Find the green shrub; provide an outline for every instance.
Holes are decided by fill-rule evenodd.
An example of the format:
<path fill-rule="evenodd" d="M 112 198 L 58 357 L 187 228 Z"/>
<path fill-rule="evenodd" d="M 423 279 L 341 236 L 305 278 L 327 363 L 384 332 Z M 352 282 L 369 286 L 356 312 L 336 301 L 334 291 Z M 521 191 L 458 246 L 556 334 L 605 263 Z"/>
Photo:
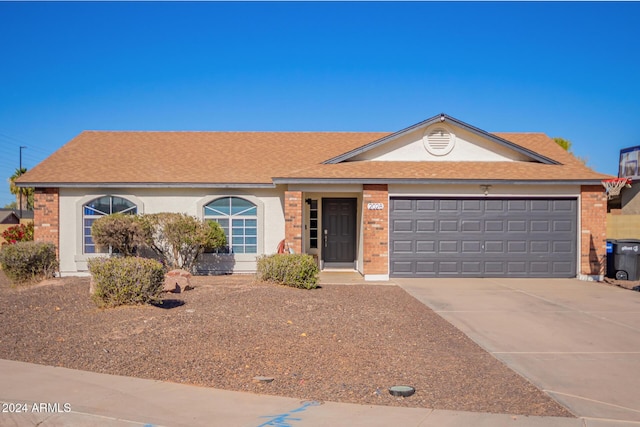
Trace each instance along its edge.
<path fill-rule="evenodd" d="M 312 289 L 318 287 L 318 274 L 319 270 L 312 256 L 305 254 L 274 254 L 258 258 L 257 269 L 257 275 L 260 280 L 270 281 L 297 288 Z"/>
<path fill-rule="evenodd" d="M 47 243 L 28 241 L 3 246 L 0 252 L 0 264 L 7 277 L 13 282 L 18 284 L 38 281 L 47 278 L 53 277 L 58 265 L 56 257 L 55 247 L 52 243 Z"/>
<path fill-rule="evenodd" d="M 164 270 L 162 264 L 155 260 L 136 257 L 125 257 L 123 258 L 94 258 L 89 261 L 89 270 L 93 276 L 94 290 L 92 297 L 97 305 L 103 307 L 113 307 L 121 305 L 133 305 L 149 303 L 158 301 L 164 285 Z"/>
<path fill-rule="evenodd" d="M 149 239 L 148 231 L 143 226 L 140 216 L 117 213 L 98 218 L 93 224 L 91 228 L 91 235 L 97 246 L 110 247 L 115 251 L 125 256 L 131 256 L 136 254 L 138 248 L 146 244 Z"/>
<path fill-rule="evenodd" d="M 223 246 L 227 243 L 224 232 L 217 223 L 212 221 L 206 222 L 185 214 L 173 213 L 159 213 L 143 215 L 144 226 L 150 239 L 148 243 L 150 247 L 163 261 L 171 269 L 179 269 L 192 270 L 198 257 L 206 250 L 212 250 Z"/>

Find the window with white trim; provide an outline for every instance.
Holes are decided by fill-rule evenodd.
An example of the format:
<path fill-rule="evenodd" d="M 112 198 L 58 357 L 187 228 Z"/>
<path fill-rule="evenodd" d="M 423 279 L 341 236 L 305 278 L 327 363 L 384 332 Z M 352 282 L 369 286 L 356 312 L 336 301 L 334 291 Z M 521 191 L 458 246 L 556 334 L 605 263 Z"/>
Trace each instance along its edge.
<path fill-rule="evenodd" d="M 110 248 L 99 247 L 95 244 L 91 235 L 91 227 L 95 220 L 103 216 L 117 213 L 134 215 L 137 214 L 137 206 L 128 200 L 121 197 L 113 196 L 105 196 L 95 199 L 83 205 L 83 252 L 87 254 L 96 253 L 110 253 Z"/>
<path fill-rule="evenodd" d="M 241 254 L 242 253 L 253 254 L 257 253 L 257 206 L 251 202 L 245 199 L 237 197 L 224 197 L 215 200 L 204 206 L 204 219 L 216 221 L 224 231 L 227 239 L 227 249 L 220 252 Z"/>

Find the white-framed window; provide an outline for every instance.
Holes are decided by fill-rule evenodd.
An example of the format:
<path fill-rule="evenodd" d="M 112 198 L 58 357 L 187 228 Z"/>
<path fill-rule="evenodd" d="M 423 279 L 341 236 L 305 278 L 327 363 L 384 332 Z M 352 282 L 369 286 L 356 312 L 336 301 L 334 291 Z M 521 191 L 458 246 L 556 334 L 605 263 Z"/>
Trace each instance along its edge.
<path fill-rule="evenodd" d="M 224 231 L 227 239 L 227 249 L 220 252 L 242 254 L 253 254 L 257 253 L 257 241 L 258 237 L 257 222 L 257 206 L 248 200 L 238 197 L 223 197 L 214 200 L 204 206 L 204 219 L 216 221 Z"/>
<path fill-rule="evenodd" d="M 309 226 L 310 236 L 310 248 L 314 249 L 318 249 L 318 200 L 314 199 L 315 200 L 310 200 L 309 206 L 310 220 Z"/>
<path fill-rule="evenodd" d="M 137 212 L 137 206 L 133 203 L 125 198 L 114 196 L 104 196 L 92 200 L 83 205 L 83 251 L 85 254 L 100 253 L 108 253 L 111 248 L 103 248 L 96 246 L 91 235 L 91 227 L 94 221 L 99 218 L 106 215 L 118 213 L 135 215 Z"/>

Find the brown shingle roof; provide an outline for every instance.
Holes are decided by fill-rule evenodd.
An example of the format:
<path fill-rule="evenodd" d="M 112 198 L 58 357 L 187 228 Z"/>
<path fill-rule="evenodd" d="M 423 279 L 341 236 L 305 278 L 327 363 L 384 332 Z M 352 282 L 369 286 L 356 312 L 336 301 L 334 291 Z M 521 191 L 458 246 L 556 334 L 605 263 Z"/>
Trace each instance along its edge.
<path fill-rule="evenodd" d="M 536 162 L 346 162 L 335 164 L 322 164 L 327 160 L 386 136 L 389 133 L 317 132 L 102 132 L 88 131 L 80 134 L 18 180 L 35 186 L 75 184 L 272 184 L 274 177 L 293 179 L 308 178 L 331 179 L 484 179 L 509 180 L 598 180 L 610 177 L 591 170 L 545 135 L 538 133 L 496 133 L 497 136 L 559 162 L 561 165 L 548 165 Z"/>

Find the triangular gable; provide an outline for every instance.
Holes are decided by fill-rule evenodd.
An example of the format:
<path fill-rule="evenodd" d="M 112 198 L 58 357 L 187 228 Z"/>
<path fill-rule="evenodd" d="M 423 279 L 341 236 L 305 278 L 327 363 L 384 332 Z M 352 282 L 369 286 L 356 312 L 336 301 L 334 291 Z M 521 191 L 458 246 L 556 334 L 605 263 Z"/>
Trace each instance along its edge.
<path fill-rule="evenodd" d="M 478 160 L 478 156 L 486 156 L 487 160 L 502 161 L 507 160 L 537 162 L 544 164 L 560 164 L 557 161 L 507 140 L 472 126 L 445 114 L 441 114 L 325 161 L 324 164 L 334 164 L 353 161 L 380 160 L 416 161 L 425 160 L 435 161 L 439 160 L 448 161 L 471 161 Z M 459 138 L 455 135 L 462 135 L 467 137 Z"/>

